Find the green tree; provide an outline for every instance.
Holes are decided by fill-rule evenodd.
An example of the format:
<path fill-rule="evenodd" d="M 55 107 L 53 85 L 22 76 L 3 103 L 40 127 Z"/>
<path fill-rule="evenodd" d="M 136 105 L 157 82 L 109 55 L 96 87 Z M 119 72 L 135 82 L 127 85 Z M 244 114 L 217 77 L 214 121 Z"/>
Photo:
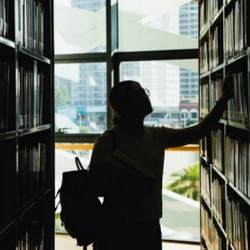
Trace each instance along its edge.
<path fill-rule="evenodd" d="M 55 108 L 56 110 L 59 105 L 65 105 L 70 104 L 71 100 L 70 96 L 70 92 L 66 84 L 64 83 L 63 83 L 57 88 L 55 88 Z"/>
<path fill-rule="evenodd" d="M 171 176 L 172 178 L 173 176 L 175 180 L 171 183 L 166 186 L 166 188 L 170 190 L 179 194 L 197 201 L 199 200 L 199 193 L 200 195 L 199 186 L 199 166 L 198 162 L 196 162 L 188 167 L 181 170 L 182 171 L 174 172 Z"/>
<path fill-rule="evenodd" d="M 90 133 L 91 131 L 87 126 L 81 125 L 80 127 L 79 125 L 80 133 Z"/>
<path fill-rule="evenodd" d="M 187 127 L 194 124 L 198 122 L 197 120 L 192 120 L 188 119 L 186 122 L 186 127 Z"/>

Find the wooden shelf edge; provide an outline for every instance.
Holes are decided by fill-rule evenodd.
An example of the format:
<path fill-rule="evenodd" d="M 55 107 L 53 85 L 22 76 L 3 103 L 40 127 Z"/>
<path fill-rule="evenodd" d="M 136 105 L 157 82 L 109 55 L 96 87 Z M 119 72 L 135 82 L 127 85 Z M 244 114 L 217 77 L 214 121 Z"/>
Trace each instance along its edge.
<path fill-rule="evenodd" d="M 230 187 L 240 198 L 246 202 L 249 207 L 250 205 L 250 198 L 245 195 L 235 187 L 232 183 L 228 183 L 228 187 Z"/>
<path fill-rule="evenodd" d="M 18 50 L 19 52 L 31 57 L 39 61 L 43 62 L 47 64 L 51 64 L 51 60 L 48 58 L 33 51 L 25 48 L 19 45 L 18 48 Z"/>
<path fill-rule="evenodd" d="M 224 183 L 227 183 L 227 179 L 223 173 L 220 171 L 222 170 L 220 170 L 213 164 L 212 163 L 212 168 L 215 173 L 224 181 L 226 182 Z"/>
<path fill-rule="evenodd" d="M 0 241 L 13 229 L 14 229 L 16 224 L 16 220 L 12 220 L 10 223 L 3 227 L 5 228 L 1 229 L 0 234 Z"/>
<path fill-rule="evenodd" d="M 230 58 L 227 58 L 225 59 L 226 61 L 225 65 L 227 66 L 232 64 L 244 58 L 249 55 L 249 48 L 247 48 L 245 49 L 234 56 Z"/>
<path fill-rule="evenodd" d="M 224 66 L 223 62 L 222 64 L 220 64 L 216 66 L 212 67 L 211 72 L 211 74 L 217 73 L 218 71 L 223 70 Z"/>
<path fill-rule="evenodd" d="M 15 42 L 5 37 L 1 36 L 0 37 L 0 44 L 2 44 L 6 46 L 14 49 L 15 47 Z"/>
<path fill-rule="evenodd" d="M 38 204 L 47 198 L 48 195 L 50 195 L 50 193 L 53 193 L 53 188 L 48 188 L 46 191 L 41 193 L 41 192 L 35 196 L 35 195 L 31 198 L 33 198 L 33 201 L 31 201 L 28 203 L 26 205 L 25 209 L 20 210 L 22 211 L 18 216 L 19 219 L 21 219 L 25 217 L 25 215 L 29 213 L 29 211 L 30 211 Z"/>
<path fill-rule="evenodd" d="M 201 191 L 201 197 L 206 206 L 211 214 L 212 214 L 212 207 L 211 209 L 210 201 L 209 201 L 207 196 L 204 191 Z"/>
<path fill-rule="evenodd" d="M 201 233 L 201 238 L 202 238 L 204 243 L 207 250 L 210 250 L 211 249 L 207 241 L 208 241 L 205 235 L 203 234 L 205 233 Z"/>
<path fill-rule="evenodd" d="M 3 141 L 4 141 L 16 138 L 16 131 L 9 131 L 11 132 L 1 133 L 0 136 L 0 142 Z"/>
<path fill-rule="evenodd" d="M 219 227 L 219 229 L 225 238 L 227 238 L 227 234 L 226 234 L 225 230 L 221 224 L 221 223 L 215 214 L 214 215 L 213 217 L 215 222 L 217 226 L 218 229 Z"/>
<path fill-rule="evenodd" d="M 211 22 L 210 25 L 211 26 L 212 26 L 217 22 L 218 18 L 222 15 L 224 10 L 223 5 L 214 15 L 214 17 L 213 17 Z"/>
<path fill-rule="evenodd" d="M 27 129 L 19 129 L 18 131 L 18 135 L 19 137 L 31 134 L 33 134 L 46 131 L 46 130 L 50 130 L 51 129 L 51 125 L 49 124 L 45 124 L 47 125 L 43 125 Z"/>

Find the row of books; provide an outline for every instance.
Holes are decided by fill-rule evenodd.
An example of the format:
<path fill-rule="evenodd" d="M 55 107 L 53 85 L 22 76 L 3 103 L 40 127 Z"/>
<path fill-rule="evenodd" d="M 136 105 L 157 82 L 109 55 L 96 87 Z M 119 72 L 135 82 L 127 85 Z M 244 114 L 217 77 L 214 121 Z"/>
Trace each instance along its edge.
<path fill-rule="evenodd" d="M 20 193 L 19 197 L 21 202 L 27 200 L 34 195 L 36 195 L 45 184 L 46 180 L 46 144 L 39 143 L 35 146 L 30 147 L 26 145 L 19 149 L 19 163 L 17 171 L 19 191 Z"/>
<path fill-rule="evenodd" d="M 248 215 L 242 211 L 241 207 L 241 203 L 232 199 L 228 199 L 226 202 L 226 233 L 228 241 L 233 247 L 233 249 L 242 250 L 249 250 L 250 245 L 249 238 L 249 219 Z M 201 229 L 202 235 L 210 249 L 214 249 L 223 250 L 223 240 L 216 227 L 213 221 L 211 214 L 201 205 Z"/>
<path fill-rule="evenodd" d="M 207 26 L 209 21 L 213 19 L 218 12 L 220 7 L 219 6 L 219 1 L 217 0 L 202 0 L 200 4 L 200 27 L 201 33 Z"/>
<path fill-rule="evenodd" d="M 0 62 L 0 133 L 3 132 L 8 131 L 9 123 L 9 106 L 10 88 L 10 67 L 8 63 L 6 62 Z"/>
<path fill-rule="evenodd" d="M 232 99 L 228 102 L 228 113 L 227 111 L 228 121 L 230 121 L 245 124 L 249 124 L 249 105 L 248 100 L 249 102 L 248 92 L 248 88 L 245 80 L 243 76 L 243 72 L 239 72 L 239 73 L 233 75 L 234 79 L 234 95 Z"/>
<path fill-rule="evenodd" d="M 20 67 L 18 77 L 19 80 L 18 85 L 18 93 L 19 93 L 18 97 L 19 117 L 18 121 L 19 125 L 19 128 L 31 128 L 37 126 L 42 125 L 43 103 L 43 89 L 44 83 L 43 78 L 43 74 L 41 73 Z"/>
<path fill-rule="evenodd" d="M 44 249 L 44 237 L 45 231 L 44 233 L 45 228 L 42 222 L 42 221 L 35 220 L 33 221 L 32 221 L 25 223 L 25 227 L 23 228 L 22 233 L 16 244 L 16 249 L 21 250 L 29 250 L 34 249 L 40 250 Z"/>
<path fill-rule="evenodd" d="M 207 169 L 201 168 L 201 185 L 202 195 L 208 205 L 211 205 L 213 212 L 215 215 L 217 219 L 221 224 L 222 226 L 224 225 L 223 214 L 223 202 L 225 198 L 225 183 L 221 183 L 218 179 L 213 177 L 212 184 L 210 181 L 210 171 Z"/>
<path fill-rule="evenodd" d="M 245 4 L 244 0 L 237 0 L 235 3 L 235 8 L 231 9 L 230 13 L 227 16 L 225 20 L 225 49 L 224 47 L 225 58 L 229 58 L 234 56 L 241 52 L 245 47 L 246 40 L 245 25 L 245 18 L 246 18 L 244 14 L 245 12 Z"/>
<path fill-rule="evenodd" d="M 19 0 L 19 20 L 18 28 L 19 32 L 19 36 L 20 44 L 24 47 L 37 53 L 43 55 L 44 53 L 44 33 L 45 29 L 44 20 L 44 12 L 43 5 L 41 0 Z"/>
<path fill-rule="evenodd" d="M 200 47 L 200 69 L 201 73 L 203 73 L 219 65 L 220 62 L 219 57 L 220 59 L 219 52 L 220 47 L 219 44 L 219 28 L 220 27 L 216 26 L 209 36 L 209 38 L 203 42 Z"/>
<path fill-rule="evenodd" d="M 228 180 L 240 191 L 247 196 L 250 197 L 250 168 L 249 170 L 250 162 L 250 143 L 246 141 L 244 141 L 226 136 L 225 137 L 224 149 L 225 151 L 224 161 L 225 169 L 225 175 Z"/>
<path fill-rule="evenodd" d="M 226 179 L 235 187 L 241 192 L 248 197 L 250 197 L 250 168 L 249 170 L 250 162 L 250 144 L 248 141 L 224 135 L 222 130 L 217 130 L 212 132 L 211 139 L 211 160 L 214 166 L 218 169 L 225 174 Z M 205 193 L 207 197 L 210 197 L 210 171 L 205 168 L 201 168 L 201 187 Z M 210 162 L 209 156 L 207 156 L 209 159 Z"/>
<path fill-rule="evenodd" d="M 241 203 L 232 199 L 228 199 L 227 201 L 226 199 L 226 231 L 230 244 L 233 245 L 234 249 L 241 250 L 248 250 L 250 249 L 249 240 L 249 218 L 246 214 L 241 211 Z"/>
<path fill-rule="evenodd" d="M 9 0 L 0 0 L 0 34 L 1 36 L 8 37 L 9 25 L 9 15 L 10 17 L 9 8 Z"/>
<path fill-rule="evenodd" d="M 211 216 L 207 210 L 202 206 L 201 207 L 201 230 L 203 237 L 204 237 L 209 248 L 209 249 L 218 250 L 224 250 L 223 245 L 223 241 L 216 227 L 213 222 L 213 220 Z"/>
<path fill-rule="evenodd" d="M 249 106 L 250 104 L 248 96 L 248 87 L 244 79 L 244 75 L 242 71 L 237 73 L 233 74 L 233 84 L 234 92 L 233 90 L 234 95 L 232 99 L 228 103 L 227 111 L 226 109 L 222 117 L 230 122 L 234 122 L 246 125 L 250 124 Z M 210 109 L 216 104 L 216 101 L 220 98 L 222 94 L 223 78 L 218 78 L 211 81 L 211 88 L 209 92 L 209 84 L 208 82 L 201 85 L 200 90 L 200 99 L 201 117 L 207 114 Z M 210 100 L 208 97 L 210 91 Z M 209 102 L 210 101 L 210 105 Z"/>
<path fill-rule="evenodd" d="M 212 193 L 212 207 L 215 215 L 217 219 L 221 224 L 223 227 L 224 223 L 223 212 L 224 211 L 223 202 L 225 198 L 225 184 L 221 184 L 219 180 L 217 178 L 213 178 L 211 189 Z"/>

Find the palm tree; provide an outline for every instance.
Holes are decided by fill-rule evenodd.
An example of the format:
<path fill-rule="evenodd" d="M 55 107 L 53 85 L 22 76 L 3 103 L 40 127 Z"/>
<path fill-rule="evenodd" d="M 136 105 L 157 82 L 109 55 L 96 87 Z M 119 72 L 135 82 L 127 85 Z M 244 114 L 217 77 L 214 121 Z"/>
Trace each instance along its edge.
<path fill-rule="evenodd" d="M 181 170 L 182 171 L 175 172 L 170 176 L 175 178 L 174 182 L 170 183 L 166 188 L 172 191 L 192 199 L 198 201 L 199 199 L 199 166 L 198 162 L 196 162 L 188 167 Z"/>

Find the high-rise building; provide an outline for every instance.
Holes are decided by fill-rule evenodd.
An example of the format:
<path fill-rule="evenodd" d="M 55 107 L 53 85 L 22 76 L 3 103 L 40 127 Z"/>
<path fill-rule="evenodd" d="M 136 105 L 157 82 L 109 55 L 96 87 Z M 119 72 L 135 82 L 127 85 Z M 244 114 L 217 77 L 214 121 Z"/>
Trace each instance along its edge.
<path fill-rule="evenodd" d="M 85 9 L 89 11 L 93 11 L 93 12 L 97 11 L 101 9 L 106 6 L 106 1 L 104 0 L 71 0 L 71 6 L 75 8 Z"/>
<path fill-rule="evenodd" d="M 198 120 L 198 72 L 194 72 L 180 67 L 179 77 L 180 75 L 180 109 L 181 119 L 185 124 L 187 120 Z M 190 1 L 191 2 L 185 4 L 179 8 L 179 34 L 185 36 L 198 40 L 198 4 L 194 2 Z"/>
<path fill-rule="evenodd" d="M 187 3 L 179 8 L 179 34 L 182 35 L 190 37 L 198 40 L 198 4 L 191 1 Z M 198 103 L 198 72 L 191 72 L 187 70 L 183 69 L 180 69 L 180 99 L 181 103 Z"/>

